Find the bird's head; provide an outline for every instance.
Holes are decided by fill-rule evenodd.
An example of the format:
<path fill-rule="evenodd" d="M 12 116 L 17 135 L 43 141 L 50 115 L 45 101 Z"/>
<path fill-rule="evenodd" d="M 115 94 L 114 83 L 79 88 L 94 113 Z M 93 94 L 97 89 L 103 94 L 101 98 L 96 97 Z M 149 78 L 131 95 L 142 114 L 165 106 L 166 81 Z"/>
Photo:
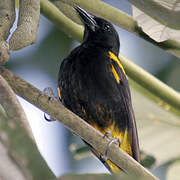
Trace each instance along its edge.
<path fill-rule="evenodd" d="M 116 54 L 118 54 L 120 44 L 118 34 L 117 32 L 111 23 L 106 20 L 105 19 L 94 16 L 88 13 L 83 9 L 77 6 L 75 6 L 75 8 L 83 22 L 85 27 L 83 42 L 90 42 L 96 45 L 107 49 L 112 51 Z"/>

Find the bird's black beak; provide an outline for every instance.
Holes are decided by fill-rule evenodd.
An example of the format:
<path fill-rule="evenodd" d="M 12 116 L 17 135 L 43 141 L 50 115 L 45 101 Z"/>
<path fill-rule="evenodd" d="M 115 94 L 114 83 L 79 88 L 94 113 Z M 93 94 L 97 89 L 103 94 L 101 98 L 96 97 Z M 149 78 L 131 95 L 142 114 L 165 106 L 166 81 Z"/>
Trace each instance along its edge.
<path fill-rule="evenodd" d="M 88 13 L 83 9 L 78 6 L 73 7 L 75 8 L 82 20 L 85 26 L 89 27 L 92 31 L 96 31 L 95 30 L 97 26 L 97 24 L 95 20 L 94 21 L 94 16 L 93 16 Z"/>

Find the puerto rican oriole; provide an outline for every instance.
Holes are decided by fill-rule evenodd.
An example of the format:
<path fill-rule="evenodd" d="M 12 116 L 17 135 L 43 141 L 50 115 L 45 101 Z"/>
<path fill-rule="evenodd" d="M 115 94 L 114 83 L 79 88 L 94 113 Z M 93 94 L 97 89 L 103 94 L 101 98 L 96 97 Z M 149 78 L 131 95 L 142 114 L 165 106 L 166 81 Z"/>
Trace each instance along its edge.
<path fill-rule="evenodd" d="M 77 5 L 75 8 L 83 22 L 85 27 L 84 35 L 82 44 L 77 47 L 65 58 L 61 64 L 58 76 L 58 94 L 61 101 L 67 108 L 79 116 L 99 131 L 104 134 L 109 131 L 111 132 L 113 138 L 119 138 L 121 142 L 120 147 L 139 162 L 139 145 L 136 124 L 131 99 L 130 91 L 126 73 L 118 57 L 120 44 L 118 34 L 112 24 L 106 20 L 92 15 L 88 13 Z M 105 165 L 112 173 L 116 173 L 120 172 L 121 167 L 117 167 L 114 163 L 107 159 L 105 162 L 102 161 Z M 89 146 L 93 152 L 97 152 L 96 155 L 102 156 L 90 146 Z"/>

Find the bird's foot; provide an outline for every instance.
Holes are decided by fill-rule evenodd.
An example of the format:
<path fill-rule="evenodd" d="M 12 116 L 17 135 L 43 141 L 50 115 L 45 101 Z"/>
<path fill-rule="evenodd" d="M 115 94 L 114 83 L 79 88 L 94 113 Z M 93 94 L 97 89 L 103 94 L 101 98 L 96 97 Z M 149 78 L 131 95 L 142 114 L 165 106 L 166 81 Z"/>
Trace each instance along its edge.
<path fill-rule="evenodd" d="M 37 97 L 37 101 L 39 104 L 39 99 L 40 97 L 45 95 L 50 96 L 48 98 L 48 102 L 52 100 L 53 98 L 53 100 L 57 100 L 57 99 L 51 87 L 48 87 L 44 89 Z"/>
<path fill-rule="evenodd" d="M 48 87 L 44 89 L 37 97 L 37 101 L 39 104 L 39 99 L 40 97 L 45 95 L 49 96 L 48 99 L 48 104 L 52 99 L 57 101 L 56 95 L 55 97 L 53 90 L 51 89 L 53 88 Z M 49 122 L 54 121 L 56 121 L 56 119 L 55 119 L 51 116 L 47 117 L 45 113 L 44 114 L 44 119 Z"/>
<path fill-rule="evenodd" d="M 105 154 L 102 156 L 101 157 L 103 161 L 106 161 L 108 159 L 107 156 L 109 150 L 111 145 L 114 143 L 116 143 L 120 148 L 121 142 L 120 138 L 113 138 L 112 136 L 112 132 L 111 131 L 107 131 L 104 135 L 104 139 L 106 137 L 110 139 L 110 141 L 107 146 L 106 149 Z"/>

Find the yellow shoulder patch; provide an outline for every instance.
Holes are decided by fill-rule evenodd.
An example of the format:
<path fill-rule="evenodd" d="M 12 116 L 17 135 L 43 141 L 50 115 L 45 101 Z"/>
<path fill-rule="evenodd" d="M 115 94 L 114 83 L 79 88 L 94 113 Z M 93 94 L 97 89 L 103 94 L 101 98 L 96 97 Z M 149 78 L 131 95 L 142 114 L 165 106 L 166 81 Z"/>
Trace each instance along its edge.
<path fill-rule="evenodd" d="M 58 87 L 57 89 L 59 98 L 62 99 L 61 92 L 60 93 L 60 88 Z"/>
<path fill-rule="evenodd" d="M 112 68 L 111 69 L 114 76 L 118 84 L 120 83 L 120 78 L 115 69 L 113 65 L 112 64 Z"/>
<path fill-rule="evenodd" d="M 122 70 L 125 76 L 126 74 L 126 73 L 121 63 L 120 64 L 120 60 L 118 58 L 113 52 L 109 51 L 109 53 L 108 51 L 110 59 L 114 60 L 119 66 Z"/>

